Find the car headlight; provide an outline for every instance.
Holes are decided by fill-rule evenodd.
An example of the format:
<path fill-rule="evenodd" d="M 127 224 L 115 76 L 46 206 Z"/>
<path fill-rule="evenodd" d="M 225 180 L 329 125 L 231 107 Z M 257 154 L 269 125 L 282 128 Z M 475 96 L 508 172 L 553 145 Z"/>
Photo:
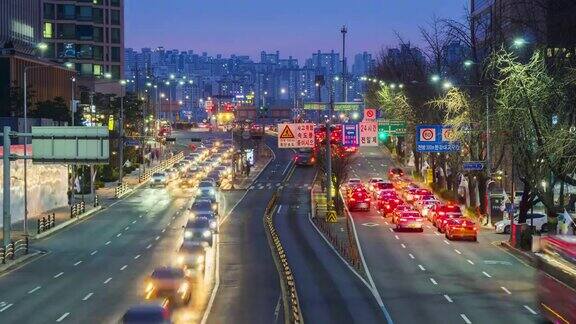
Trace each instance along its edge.
<path fill-rule="evenodd" d="M 179 256 L 177 259 L 177 264 L 182 265 L 183 265 L 185 260 L 184 256 Z"/>
<path fill-rule="evenodd" d="M 194 212 L 190 212 L 189 214 L 190 218 L 196 218 L 196 216 Z"/>
<path fill-rule="evenodd" d="M 212 234 L 212 232 L 208 230 L 206 232 L 205 230 L 202 234 L 203 237 L 207 238 L 211 236 Z"/>
<path fill-rule="evenodd" d="M 152 283 L 148 283 L 146 287 L 146 292 L 149 292 L 153 290 L 154 288 L 154 284 Z"/>
<path fill-rule="evenodd" d="M 201 255 L 196 258 L 196 262 L 199 264 L 203 263 L 204 261 L 205 260 L 203 255 Z"/>
<path fill-rule="evenodd" d="M 215 212 L 218 208 L 218 205 L 215 203 L 213 205 L 212 203 L 212 208 Z"/>
<path fill-rule="evenodd" d="M 181 285 L 180 286 L 178 290 L 178 293 L 186 293 L 188 289 L 188 283 L 184 283 Z"/>
<path fill-rule="evenodd" d="M 210 228 L 212 229 L 216 229 L 217 224 L 216 221 L 211 221 L 210 224 Z"/>
<path fill-rule="evenodd" d="M 186 238 L 191 238 L 192 236 L 192 232 L 190 231 L 185 231 L 184 236 Z"/>

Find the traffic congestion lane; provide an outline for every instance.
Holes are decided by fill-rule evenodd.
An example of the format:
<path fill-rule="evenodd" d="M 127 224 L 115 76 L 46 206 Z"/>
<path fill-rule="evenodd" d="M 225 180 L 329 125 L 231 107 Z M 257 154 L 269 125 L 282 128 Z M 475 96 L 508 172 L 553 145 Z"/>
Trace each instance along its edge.
<path fill-rule="evenodd" d="M 336 254 L 320 236 L 309 219 L 310 211 L 310 195 L 309 188 L 315 173 L 315 168 L 301 168 L 297 167 L 281 193 L 278 203 L 277 213 L 274 217 L 275 226 L 287 255 L 288 260 L 294 275 L 299 298 L 300 305 L 305 322 L 316 323 L 377 323 L 385 321 L 383 315 L 370 291 Z"/>
<path fill-rule="evenodd" d="M 487 307 L 498 310 L 498 314 L 506 313 L 512 315 L 500 316 L 493 321 L 507 320 L 513 322 L 532 321 L 537 320 L 529 309 L 535 310 L 533 278 L 533 270 L 523 265 L 491 244 L 489 240 L 484 241 L 481 236 L 478 243 L 448 241 L 428 223 L 425 227 L 424 233 L 395 233 L 390 223 L 373 211 L 369 213 L 353 213 L 361 244 L 365 254 L 368 267 L 373 271 L 369 254 L 378 247 L 370 247 L 374 240 L 384 241 L 389 250 L 403 251 L 410 260 L 421 259 L 423 264 L 416 265 L 423 272 L 437 271 L 436 277 L 442 277 L 452 294 L 457 294 L 468 310 L 469 315 L 463 314 L 469 319 L 473 317 L 483 321 L 491 316 L 485 312 Z M 354 169 L 357 175 L 365 181 L 370 177 L 378 176 L 383 177 L 388 169 L 375 167 L 377 154 L 370 152 L 363 156 L 372 156 L 372 161 L 358 160 Z M 497 279 L 486 270 L 471 270 L 466 267 L 478 268 L 489 267 L 491 272 L 505 275 Z M 509 264 L 515 268 L 521 268 L 518 273 L 504 270 L 501 266 Z M 434 286 L 439 286 L 439 280 L 432 277 L 427 279 Z M 455 300 L 449 301 L 445 296 L 444 300 L 456 306 Z M 410 244 L 414 247 L 414 252 L 408 252 Z M 503 297 L 507 298 L 497 303 L 492 302 Z M 391 305 L 393 316 L 394 311 Z M 484 258 L 489 255 L 489 259 Z"/>
<path fill-rule="evenodd" d="M 265 143 L 275 152 L 275 157 L 254 182 L 271 184 L 264 190 L 248 189 L 244 197 L 226 220 L 220 227 L 221 237 L 219 245 L 220 252 L 219 263 L 219 284 L 217 289 L 213 292 L 214 298 L 205 315 L 207 323 L 272 323 L 278 318 L 279 322 L 283 320 L 277 310 L 280 292 L 278 273 L 275 266 L 264 230 L 263 219 L 264 211 L 274 191 L 280 184 L 291 161 L 291 154 L 285 150 L 277 150 L 276 138 L 265 137 Z"/>

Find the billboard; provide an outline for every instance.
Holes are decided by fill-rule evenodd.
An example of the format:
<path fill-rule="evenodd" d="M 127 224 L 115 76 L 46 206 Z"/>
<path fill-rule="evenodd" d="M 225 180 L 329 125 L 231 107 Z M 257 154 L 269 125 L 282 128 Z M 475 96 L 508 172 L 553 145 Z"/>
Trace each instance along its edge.
<path fill-rule="evenodd" d="M 69 127 L 53 126 L 44 126 L 38 127 L 32 126 L 32 146 L 33 150 L 32 157 L 34 163 L 57 163 L 80 164 L 107 164 L 109 160 L 109 133 L 107 127 L 98 126 L 94 127 L 73 126 Z"/>

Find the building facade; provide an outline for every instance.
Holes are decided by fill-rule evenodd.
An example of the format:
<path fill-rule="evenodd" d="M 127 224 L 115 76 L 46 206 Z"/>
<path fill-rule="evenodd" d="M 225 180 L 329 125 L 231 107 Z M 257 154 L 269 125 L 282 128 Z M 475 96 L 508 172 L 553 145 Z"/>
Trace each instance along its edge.
<path fill-rule="evenodd" d="M 42 34 L 43 40 L 48 46 L 44 53 L 44 57 L 55 60 L 73 63 L 81 82 L 93 89 L 93 81 L 110 73 L 113 80 L 122 79 L 124 74 L 124 0 L 80 0 L 72 1 L 42 0 Z"/>
<path fill-rule="evenodd" d="M 41 0 L 2 0 L 0 3 L 0 48 L 8 47 L 13 48 L 20 53 L 29 54 L 33 54 L 36 50 L 36 46 L 41 40 Z"/>

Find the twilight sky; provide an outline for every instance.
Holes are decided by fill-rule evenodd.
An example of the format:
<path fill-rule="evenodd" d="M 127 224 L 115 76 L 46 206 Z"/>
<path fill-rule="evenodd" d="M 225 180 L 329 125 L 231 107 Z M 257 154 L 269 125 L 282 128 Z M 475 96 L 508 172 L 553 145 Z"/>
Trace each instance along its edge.
<path fill-rule="evenodd" d="M 206 51 L 209 55 L 222 54 L 226 56 L 233 53 L 247 55 L 258 61 L 261 49 L 270 52 L 279 50 L 282 57 L 293 56 L 301 60 L 310 57 L 312 52 L 336 50 L 340 52 L 341 44 L 340 27 L 344 24 L 348 25 L 347 52 L 354 54 L 365 50 L 375 54 L 383 47 L 394 46 L 398 43 L 393 31 L 398 31 L 405 39 L 417 44 L 421 43 L 417 25 L 425 25 L 433 15 L 461 19 L 470 0 L 261 0 L 125 0 L 126 33 L 126 46 L 135 48 L 163 46 L 167 49 L 192 50 L 199 53 Z"/>

